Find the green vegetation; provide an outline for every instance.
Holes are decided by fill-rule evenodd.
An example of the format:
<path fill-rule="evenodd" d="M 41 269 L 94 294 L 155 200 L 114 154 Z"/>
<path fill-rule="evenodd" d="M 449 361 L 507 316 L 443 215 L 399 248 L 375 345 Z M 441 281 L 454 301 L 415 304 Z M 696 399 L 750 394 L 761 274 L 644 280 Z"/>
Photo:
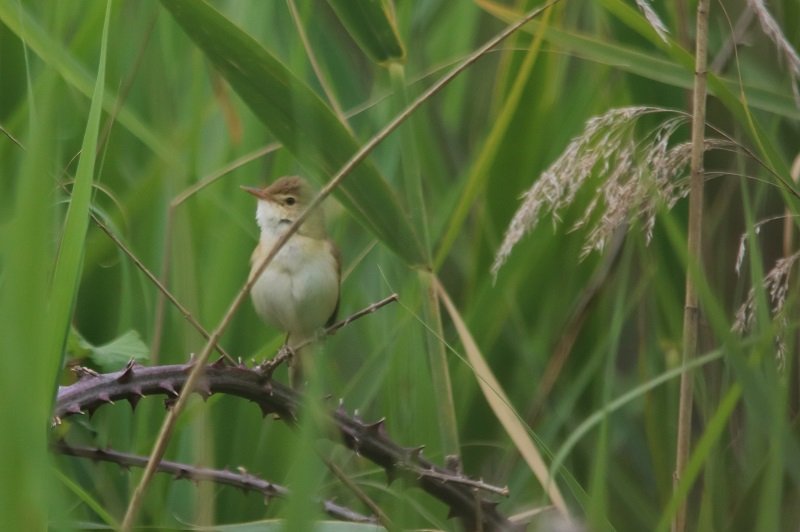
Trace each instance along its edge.
<path fill-rule="evenodd" d="M 425 445 L 424 457 L 443 466 L 458 452 L 466 476 L 509 489 L 508 497 L 487 493 L 502 513 L 546 530 L 565 512 L 587 530 L 665 530 L 686 502 L 688 530 L 794 530 L 800 518 L 800 370 L 798 366 L 797 209 L 800 142 L 800 59 L 800 4 L 795 0 L 770 1 L 775 31 L 767 35 L 762 1 L 710 3 L 702 268 L 687 253 L 689 167 L 696 2 L 651 2 L 668 33 L 662 33 L 631 0 L 560 1 L 477 59 L 476 50 L 540 4 L 483 0 L 404 2 L 200 0 L 101 1 L 0 0 L 0 429 L 0 530 L 118 528 L 143 472 L 51 452 L 47 445 L 62 437 L 71 444 L 149 456 L 166 414 L 160 398 L 145 398 L 134 411 L 124 400 L 50 427 L 55 386 L 75 383 L 74 365 L 104 372 L 119 370 L 132 358 L 144 365 L 181 364 L 206 350 L 206 336 L 222 326 L 221 348 L 250 366 L 276 354 L 284 336 L 260 322 L 248 301 L 220 324 L 245 282 L 257 237 L 254 200 L 239 185 L 262 186 L 285 174 L 304 174 L 321 189 L 336 175 L 343 178 L 324 205 L 331 235 L 342 250 L 341 319 L 395 292 L 400 299 L 326 337 L 309 372 L 309 395 L 296 428 L 261 413 L 256 405 L 230 396 L 190 397 L 166 446 L 165 459 L 206 468 L 241 470 L 285 486 L 295 495 L 265 502 L 260 494 L 158 473 L 146 489 L 136 523 L 162 529 L 214 526 L 219 530 L 287 529 L 351 530 L 323 513 L 315 498 L 327 498 L 363 514 L 374 513 L 325 463 L 335 464 L 399 528 L 457 529 L 444 504 L 405 480 L 387 484 L 384 470 L 321 433 L 316 418 L 336 405 L 368 422 L 385 417 L 386 431 L 401 446 Z M 673 487 L 680 379 L 687 369 L 694 383 L 692 438 L 683 482 Z M 695 274 L 700 313 L 698 355 L 682 366 L 686 271 Z M 419 97 L 465 61 L 478 59 L 420 103 Z M 352 171 L 340 171 L 370 141 L 377 144 Z M 422 103 L 395 130 L 389 126 L 406 108 Z M 185 311 L 164 295 L 153 279 L 158 279 Z M 287 383 L 285 366 L 274 377 Z"/>

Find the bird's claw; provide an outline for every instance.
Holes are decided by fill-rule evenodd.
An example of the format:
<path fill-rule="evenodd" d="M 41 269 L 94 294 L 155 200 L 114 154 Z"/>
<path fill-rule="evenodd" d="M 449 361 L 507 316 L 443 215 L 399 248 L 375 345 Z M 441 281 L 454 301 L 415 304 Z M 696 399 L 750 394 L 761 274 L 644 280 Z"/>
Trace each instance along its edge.
<path fill-rule="evenodd" d="M 284 344 L 273 358 L 266 360 L 257 366 L 255 369 L 264 376 L 270 379 L 275 370 L 283 363 L 289 361 L 290 364 L 295 355 L 294 351 L 288 344 Z"/>

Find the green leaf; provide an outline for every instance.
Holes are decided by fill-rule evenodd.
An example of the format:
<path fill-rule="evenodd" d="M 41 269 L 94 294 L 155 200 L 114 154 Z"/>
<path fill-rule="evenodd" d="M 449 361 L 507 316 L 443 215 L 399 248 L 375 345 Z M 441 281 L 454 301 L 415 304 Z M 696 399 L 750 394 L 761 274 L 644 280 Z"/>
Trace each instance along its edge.
<path fill-rule="evenodd" d="M 359 148 L 357 141 L 319 97 L 301 80 L 257 42 L 205 2 L 192 0 L 161 0 L 163 5 L 227 80 L 253 112 L 313 176 L 320 180 L 337 172 Z M 341 203 L 385 244 L 413 266 L 426 263 L 419 239 L 393 190 L 368 159 L 357 166 L 335 193 Z"/>
<path fill-rule="evenodd" d="M 74 358 L 88 358 L 104 372 L 117 371 L 131 360 L 144 361 L 149 358 L 149 348 L 142 340 L 138 332 L 134 330 L 129 330 L 118 337 L 104 344 L 97 346 L 92 344 L 80 335 L 78 331 L 73 328 L 68 339 L 68 353 Z"/>
<path fill-rule="evenodd" d="M 344 27 L 365 53 L 375 62 L 382 65 L 405 61 L 405 50 L 398 34 L 394 18 L 383 1 L 377 0 L 354 1 L 350 0 L 328 0 L 329 5 L 333 8 Z"/>

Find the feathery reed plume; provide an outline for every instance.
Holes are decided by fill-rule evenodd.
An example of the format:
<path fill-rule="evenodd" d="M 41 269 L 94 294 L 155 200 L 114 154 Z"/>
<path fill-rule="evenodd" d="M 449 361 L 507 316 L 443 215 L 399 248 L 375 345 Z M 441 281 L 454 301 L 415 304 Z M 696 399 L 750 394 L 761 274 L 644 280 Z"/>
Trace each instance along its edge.
<path fill-rule="evenodd" d="M 559 158 L 549 167 L 523 196 L 524 201 L 513 217 L 491 269 L 495 277 L 517 243 L 528 232 L 535 228 L 543 216 L 549 213 L 555 220 L 559 220 L 559 211 L 571 204 L 582 186 L 593 176 L 602 176 L 602 181 L 583 215 L 573 226 L 573 230 L 585 226 L 590 227 L 581 253 L 584 257 L 592 251 L 601 251 L 617 229 L 631 220 L 642 220 L 648 242 L 651 238 L 657 212 L 663 206 L 669 209 L 680 199 L 688 195 L 688 182 L 686 171 L 692 149 L 688 143 L 670 144 L 670 139 L 677 129 L 689 121 L 688 115 L 657 107 L 626 107 L 611 110 L 588 121 L 582 134 L 572 140 Z M 662 112 L 671 115 L 640 139 L 635 136 L 636 122 L 643 116 Z M 706 140 L 706 149 L 729 146 L 728 141 Z"/>
<path fill-rule="evenodd" d="M 747 241 L 748 233 L 743 233 L 740 237 L 736 260 L 735 263 L 735 271 L 737 276 L 741 274 L 741 269 L 746 253 Z M 753 232 L 756 236 L 760 234 L 762 226 L 775 221 L 783 221 L 792 224 L 792 219 L 796 216 L 789 214 L 775 216 L 761 220 L 753 225 Z"/>
<path fill-rule="evenodd" d="M 766 7 L 764 0 L 747 0 L 750 7 L 754 12 L 761 26 L 762 30 L 773 42 L 776 46 L 781 56 L 788 66 L 791 78 L 791 85 L 796 105 L 800 108 L 800 89 L 798 85 L 800 82 L 800 57 L 783 33 L 779 25 Z"/>
<path fill-rule="evenodd" d="M 785 363 L 786 344 L 783 336 L 788 326 L 788 320 L 783 311 L 788 293 L 790 276 L 793 267 L 800 257 L 800 251 L 791 255 L 778 259 L 773 267 L 763 279 L 762 284 L 768 296 L 771 314 L 776 320 L 777 333 L 775 337 L 776 347 L 776 359 L 779 368 L 783 368 Z M 745 301 L 737 310 L 732 330 L 739 333 L 744 333 L 752 329 L 756 316 L 756 299 L 755 288 L 751 288 Z"/>
<path fill-rule="evenodd" d="M 667 36 L 669 32 L 666 26 L 655 11 L 654 11 L 647 0 L 636 0 L 636 4 L 652 28 L 666 44 L 668 41 Z"/>

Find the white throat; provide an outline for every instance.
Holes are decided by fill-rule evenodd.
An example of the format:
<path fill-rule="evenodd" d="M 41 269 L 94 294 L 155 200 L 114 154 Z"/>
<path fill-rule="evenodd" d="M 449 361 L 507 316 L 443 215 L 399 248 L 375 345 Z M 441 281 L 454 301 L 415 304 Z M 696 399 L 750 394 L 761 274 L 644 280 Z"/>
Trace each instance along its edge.
<path fill-rule="evenodd" d="M 286 214 L 273 203 L 265 200 L 259 200 L 257 205 L 256 218 L 259 227 L 264 236 L 273 237 L 283 232 L 291 225 L 292 221 L 286 218 Z"/>

